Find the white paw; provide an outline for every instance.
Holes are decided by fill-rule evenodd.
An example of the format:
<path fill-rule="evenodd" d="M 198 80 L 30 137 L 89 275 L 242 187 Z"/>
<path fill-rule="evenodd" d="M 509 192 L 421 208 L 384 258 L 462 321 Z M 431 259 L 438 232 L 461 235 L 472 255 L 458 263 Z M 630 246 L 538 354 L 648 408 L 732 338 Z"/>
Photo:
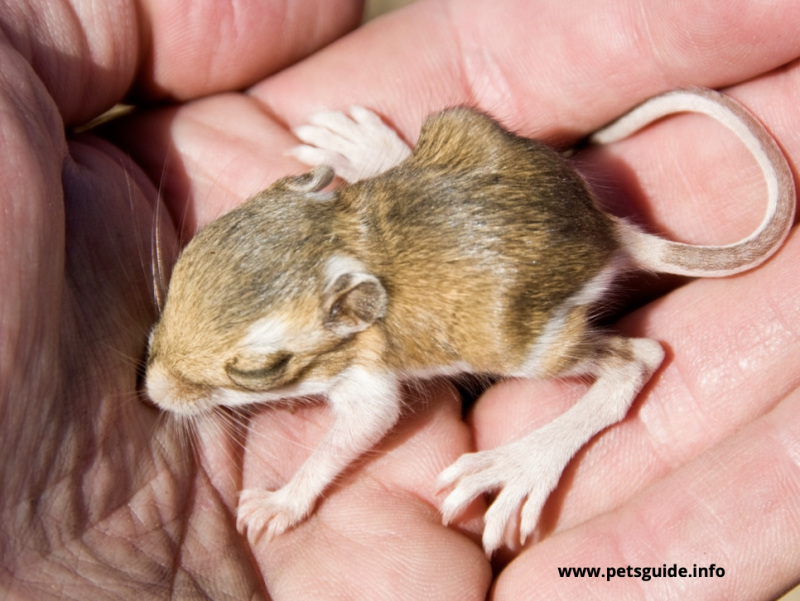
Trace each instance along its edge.
<path fill-rule="evenodd" d="M 411 154 L 410 148 L 402 141 L 394 130 L 382 122 L 376 114 L 362 107 L 350 107 L 349 115 L 339 112 L 324 112 L 313 115 L 310 120 L 311 124 L 298 127 L 294 131 L 295 135 L 306 144 L 291 149 L 289 153 L 307 165 L 331 165 L 338 176 L 349 182 L 353 182 L 375 176 L 397 165 Z"/>
<path fill-rule="evenodd" d="M 301 521 L 307 516 L 311 508 L 309 504 L 304 502 L 298 502 L 297 498 L 287 494 L 286 488 L 274 492 L 257 489 L 246 489 L 240 493 L 237 515 L 237 528 L 241 534 L 247 533 L 248 540 L 253 546 L 263 534 L 268 542 Z"/>
<path fill-rule="evenodd" d="M 448 524 L 470 504 L 479 495 L 495 491 L 500 491 L 484 516 L 483 546 L 488 556 L 502 545 L 509 524 L 521 507 L 520 539 L 522 543 L 532 534 L 545 501 L 556 486 L 569 457 L 564 454 L 558 444 L 548 445 L 548 436 L 537 437 L 535 433 L 527 438 L 496 449 L 463 455 L 456 462 L 441 473 L 438 480 L 439 490 L 453 487 L 441 507 L 444 525 Z"/>

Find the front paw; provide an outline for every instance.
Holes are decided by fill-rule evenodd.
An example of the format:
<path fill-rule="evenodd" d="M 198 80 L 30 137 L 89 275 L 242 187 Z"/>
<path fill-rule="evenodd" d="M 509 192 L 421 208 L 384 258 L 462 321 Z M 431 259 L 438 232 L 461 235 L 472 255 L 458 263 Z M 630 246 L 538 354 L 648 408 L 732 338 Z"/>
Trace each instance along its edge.
<path fill-rule="evenodd" d="M 246 489 L 240 493 L 237 515 L 237 529 L 242 535 L 246 531 L 248 540 L 252 547 L 262 535 L 269 541 L 301 521 L 307 516 L 311 509 L 310 505 L 299 501 L 296 496 L 287 494 L 286 488 L 282 488 L 277 491 L 266 491 L 258 489 Z"/>
<path fill-rule="evenodd" d="M 324 112 L 313 115 L 309 124 L 298 127 L 294 131 L 298 138 L 306 144 L 290 149 L 289 153 L 308 165 L 330 165 L 338 176 L 350 183 L 378 175 L 402 162 L 412 153 L 406 142 L 402 141 L 394 130 L 382 122 L 376 114 L 362 107 L 355 106 L 350 108 L 349 114 L 337 112 Z"/>

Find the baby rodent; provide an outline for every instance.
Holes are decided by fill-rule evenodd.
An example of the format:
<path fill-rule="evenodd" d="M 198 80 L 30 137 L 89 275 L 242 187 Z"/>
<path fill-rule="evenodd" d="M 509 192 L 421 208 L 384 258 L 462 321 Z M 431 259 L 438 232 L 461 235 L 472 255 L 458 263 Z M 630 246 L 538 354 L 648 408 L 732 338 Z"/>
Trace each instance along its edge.
<path fill-rule="evenodd" d="M 792 225 L 795 207 L 794 183 L 786 159 L 762 126 L 741 105 L 714 91 L 694 89 L 669 93 L 649 100 L 594 136 L 594 142 L 608 143 L 625 137 L 664 115 L 687 111 L 706 113 L 732 129 L 758 160 L 768 185 L 768 211 L 757 232 L 738 243 L 714 248 L 668 242 L 598 209 L 586 181 L 557 153 L 540 142 L 516 136 L 479 111 L 453 108 L 427 118 L 413 152 L 372 112 L 354 107 L 349 115 L 323 112 L 296 133 L 314 146 L 299 146 L 295 155 L 316 167 L 307 174 L 284 178 L 200 231 L 184 250 L 175 266 L 164 310 L 151 335 L 146 377 L 148 394 L 160 407 L 179 414 L 196 414 L 218 406 L 238 406 L 310 395 L 326 395 L 336 419 L 329 433 L 290 482 L 278 491 L 246 490 L 241 493 L 237 524 L 253 541 L 263 533 L 272 538 L 308 516 L 323 491 L 347 465 L 378 442 L 394 425 L 401 411 L 400 381 L 463 372 L 534 378 L 592 376 L 595 383 L 577 404 L 546 426 L 507 446 L 465 455 L 440 475 L 439 486 L 452 489 L 441 507 L 446 524 L 482 492 L 500 491 L 485 516 L 484 547 L 489 554 L 501 544 L 508 522 L 521 506 L 521 540 L 533 531 L 542 506 L 573 454 L 598 432 L 623 418 L 634 398 L 663 360 L 659 343 L 600 332 L 590 324 L 591 309 L 622 271 L 641 269 L 698 276 L 725 276 L 757 266 L 779 247 Z M 324 192 L 335 172 L 352 183 Z"/>

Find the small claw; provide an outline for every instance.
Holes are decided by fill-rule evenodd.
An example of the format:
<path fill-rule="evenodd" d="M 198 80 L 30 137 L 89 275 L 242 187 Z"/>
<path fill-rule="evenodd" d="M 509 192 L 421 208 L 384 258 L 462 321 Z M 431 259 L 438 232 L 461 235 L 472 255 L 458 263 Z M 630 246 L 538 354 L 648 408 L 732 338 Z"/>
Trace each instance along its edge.
<path fill-rule="evenodd" d="M 247 528 L 247 538 L 248 542 L 251 547 L 255 547 L 260 539 L 263 533 L 260 529 L 251 529 Z"/>
<path fill-rule="evenodd" d="M 454 472 L 450 473 L 453 466 L 450 466 L 440 473 L 435 484 L 436 488 L 434 494 L 438 495 L 442 493 L 453 485 L 458 478 L 458 473 Z"/>
<path fill-rule="evenodd" d="M 501 545 L 503 538 L 524 494 L 520 495 L 519 491 L 513 491 L 506 487 L 497 497 L 484 515 L 484 532 L 483 537 L 484 549 L 489 553 L 496 549 Z"/>
<path fill-rule="evenodd" d="M 547 495 L 538 497 L 530 496 L 523 506 L 521 513 L 520 530 L 520 542 L 524 545 L 528 538 L 534 531 L 538 523 L 542 509 L 547 498 Z"/>
<path fill-rule="evenodd" d="M 442 521 L 443 525 L 447 526 L 466 508 L 466 504 L 458 503 L 448 503 L 451 497 L 448 497 L 442 505 L 440 510 L 442 514 Z"/>
<path fill-rule="evenodd" d="M 500 546 L 502 538 L 502 532 L 499 536 L 485 527 L 482 539 L 482 543 L 484 550 L 485 556 L 490 560 L 493 554 Z"/>
<path fill-rule="evenodd" d="M 336 111 L 327 111 L 314 114 L 310 117 L 309 121 L 312 125 L 334 133 L 343 139 L 351 139 L 351 137 L 356 130 L 356 123 L 344 113 Z M 303 128 L 308 126 L 299 126 Z"/>
<path fill-rule="evenodd" d="M 246 532 L 249 543 L 254 546 L 263 537 L 268 542 L 287 530 L 302 519 L 307 514 L 296 506 L 297 498 L 280 491 L 269 492 L 256 489 L 249 489 L 241 492 L 240 496 L 238 513 L 236 522 L 238 531 L 243 534 Z M 287 497 L 294 500 L 287 502 Z"/>
<path fill-rule="evenodd" d="M 358 105 L 351 105 L 349 108 L 349 114 L 355 122 L 364 125 L 368 125 L 380 128 L 387 128 L 379 116 L 370 110 Z"/>
<path fill-rule="evenodd" d="M 479 470 L 475 468 L 477 463 L 476 458 L 478 454 L 468 454 L 462 456 L 455 462 L 443 470 L 437 478 L 436 484 L 438 488 L 437 493 L 452 486 L 460 479 L 462 479 L 471 474 Z"/>
<path fill-rule="evenodd" d="M 311 145 L 302 144 L 286 150 L 285 154 L 295 158 L 305 165 L 313 166 L 328 165 L 333 167 L 334 171 L 340 170 L 347 165 L 347 161 L 342 155 L 331 150 L 321 149 Z"/>

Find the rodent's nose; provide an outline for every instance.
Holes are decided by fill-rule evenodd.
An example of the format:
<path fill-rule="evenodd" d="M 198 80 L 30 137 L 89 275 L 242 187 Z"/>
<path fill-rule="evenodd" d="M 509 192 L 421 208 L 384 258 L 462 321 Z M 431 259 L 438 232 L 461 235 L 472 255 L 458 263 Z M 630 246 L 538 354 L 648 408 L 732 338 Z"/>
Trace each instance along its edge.
<path fill-rule="evenodd" d="M 175 387 L 172 382 L 172 378 L 167 369 L 160 366 L 153 355 L 148 359 L 145 376 L 145 398 L 156 407 L 160 409 L 171 410 L 175 400 Z"/>
<path fill-rule="evenodd" d="M 205 386 L 188 381 L 180 375 L 174 373 L 159 362 L 153 361 L 147 367 L 145 378 L 145 389 L 146 395 L 152 403 L 160 409 L 183 415 L 196 415 L 203 412 L 208 406 L 208 390 Z"/>

